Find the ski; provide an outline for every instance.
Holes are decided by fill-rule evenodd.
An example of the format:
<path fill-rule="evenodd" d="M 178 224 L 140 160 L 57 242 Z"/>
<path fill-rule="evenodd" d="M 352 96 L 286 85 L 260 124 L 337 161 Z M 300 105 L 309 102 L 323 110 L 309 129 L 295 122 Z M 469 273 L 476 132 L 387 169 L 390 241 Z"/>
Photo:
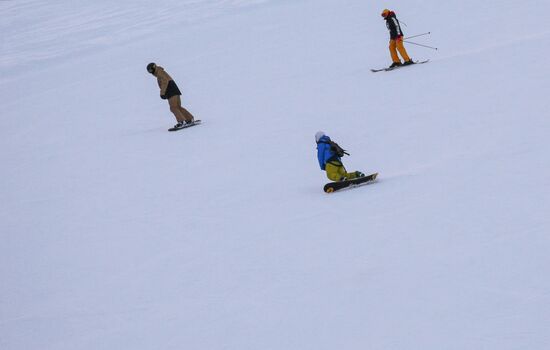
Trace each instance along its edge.
<path fill-rule="evenodd" d="M 201 124 L 201 120 L 195 120 L 195 121 L 189 124 L 186 124 L 180 127 L 173 127 L 168 129 L 168 131 L 176 131 L 191 127 L 197 125 Z"/>
<path fill-rule="evenodd" d="M 375 173 L 366 176 L 353 179 L 349 180 L 335 182 L 327 183 L 324 187 L 324 192 L 328 193 L 332 193 L 340 190 L 346 188 L 351 188 L 359 186 L 375 181 L 379 173 Z"/>
<path fill-rule="evenodd" d="M 429 62 L 429 58 L 428 60 L 420 61 L 415 61 L 414 64 L 410 65 L 404 65 L 393 67 L 390 68 L 390 67 L 378 69 L 371 69 L 371 72 L 375 73 L 378 72 L 387 71 L 391 71 L 397 69 L 406 67 L 413 66 L 417 64 L 422 64 L 427 63 Z"/>

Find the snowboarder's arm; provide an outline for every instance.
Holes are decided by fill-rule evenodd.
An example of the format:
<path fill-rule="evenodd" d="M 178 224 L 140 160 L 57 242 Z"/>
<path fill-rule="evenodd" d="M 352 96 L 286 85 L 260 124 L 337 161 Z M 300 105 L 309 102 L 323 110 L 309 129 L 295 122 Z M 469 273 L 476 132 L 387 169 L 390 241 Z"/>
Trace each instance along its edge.
<path fill-rule="evenodd" d="M 325 170 L 325 163 L 326 165 L 325 156 L 325 152 L 326 144 L 324 143 L 319 143 L 317 147 L 318 153 L 318 159 L 321 170 Z"/>
<path fill-rule="evenodd" d="M 160 93 L 161 96 L 166 94 L 167 86 L 168 88 L 168 83 L 169 81 L 162 76 L 160 74 L 157 79 L 160 90 L 161 90 Z"/>

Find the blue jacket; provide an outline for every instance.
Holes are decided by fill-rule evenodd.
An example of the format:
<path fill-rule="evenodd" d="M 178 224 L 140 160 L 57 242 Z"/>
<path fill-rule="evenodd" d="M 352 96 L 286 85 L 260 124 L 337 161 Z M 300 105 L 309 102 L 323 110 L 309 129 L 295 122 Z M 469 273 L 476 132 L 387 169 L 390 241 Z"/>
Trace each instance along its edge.
<path fill-rule="evenodd" d="M 330 139 L 331 138 L 326 135 L 321 138 L 317 144 L 317 151 L 318 151 L 317 155 L 319 163 L 321 170 L 325 170 L 326 164 L 331 161 L 338 160 L 336 161 L 341 161 L 341 158 L 339 157 L 331 150 Z"/>

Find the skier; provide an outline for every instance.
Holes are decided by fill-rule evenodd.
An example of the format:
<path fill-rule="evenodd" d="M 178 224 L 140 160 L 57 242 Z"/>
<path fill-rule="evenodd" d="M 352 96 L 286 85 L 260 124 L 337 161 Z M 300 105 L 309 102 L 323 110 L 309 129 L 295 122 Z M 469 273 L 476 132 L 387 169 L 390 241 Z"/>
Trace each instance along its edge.
<path fill-rule="evenodd" d="M 315 138 L 317 145 L 317 156 L 321 170 L 325 170 L 328 178 L 333 181 L 343 181 L 365 176 L 362 172 L 358 171 L 348 173 L 342 163 L 341 158 L 344 154 L 348 154 L 344 150 L 335 143 L 331 141 L 330 137 L 320 130 L 315 134 Z"/>
<path fill-rule="evenodd" d="M 414 64 L 414 61 L 409 57 L 405 48 L 403 44 L 403 37 L 404 35 L 401 29 L 399 21 L 396 17 L 395 12 L 388 9 L 384 9 L 380 15 L 386 20 L 386 25 L 390 33 L 390 39 L 389 48 L 391 56 L 393 63 L 389 66 L 392 68 L 403 65 L 409 65 Z M 402 64 L 397 52 L 398 50 L 404 61 Z"/>
<path fill-rule="evenodd" d="M 170 110 L 174 115 L 178 123 L 174 127 L 174 129 L 178 129 L 186 125 L 194 123 L 194 118 L 191 113 L 181 106 L 181 93 L 177 85 L 167 72 L 160 66 L 158 66 L 154 63 L 149 63 L 147 66 L 147 71 L 156 77 L 160 90 L 160 97 L 163 99 L 167 99 L 169 104 Z"/>

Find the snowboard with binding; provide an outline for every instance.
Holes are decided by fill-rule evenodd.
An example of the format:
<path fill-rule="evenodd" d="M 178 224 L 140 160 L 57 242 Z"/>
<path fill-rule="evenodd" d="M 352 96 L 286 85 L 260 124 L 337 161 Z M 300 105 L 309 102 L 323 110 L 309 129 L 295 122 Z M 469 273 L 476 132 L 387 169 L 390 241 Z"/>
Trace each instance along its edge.
<path fill-rule="evenodd" d="M 354 179 L 327 183 L 324 187 L 324 192 L 328 193 L 332 193 L 340 190 L 346 188 L 350 188 L 359 186 L 375 181 L 379 173 L 375 173 L 373 174 L 367 175 L 363 177 L 356 178 Z"/>
<path fill-rule="evenodd" d="M 201 120 L 194 120 L 193 122 L 189 124 L 185 124 L 180 127 L 173 127 L 168 129 L 168 131 L 176 131 L 191 127 L 197 125 L 201 124 Z"/>
<path fill-rule="evenodd" d="M 404 65 L 402 65 L 394 67 L 390 67 L 378 69 L 371 69 L 371 72 L 375 73 L 378 72 L 386 71 L 390 71 L 401 68 L 412 66 L 419 64 L 424 64 L 429 62 L 429 58 L 428 60 L 420 61 L 415 61 L 414 64 Z"/>

